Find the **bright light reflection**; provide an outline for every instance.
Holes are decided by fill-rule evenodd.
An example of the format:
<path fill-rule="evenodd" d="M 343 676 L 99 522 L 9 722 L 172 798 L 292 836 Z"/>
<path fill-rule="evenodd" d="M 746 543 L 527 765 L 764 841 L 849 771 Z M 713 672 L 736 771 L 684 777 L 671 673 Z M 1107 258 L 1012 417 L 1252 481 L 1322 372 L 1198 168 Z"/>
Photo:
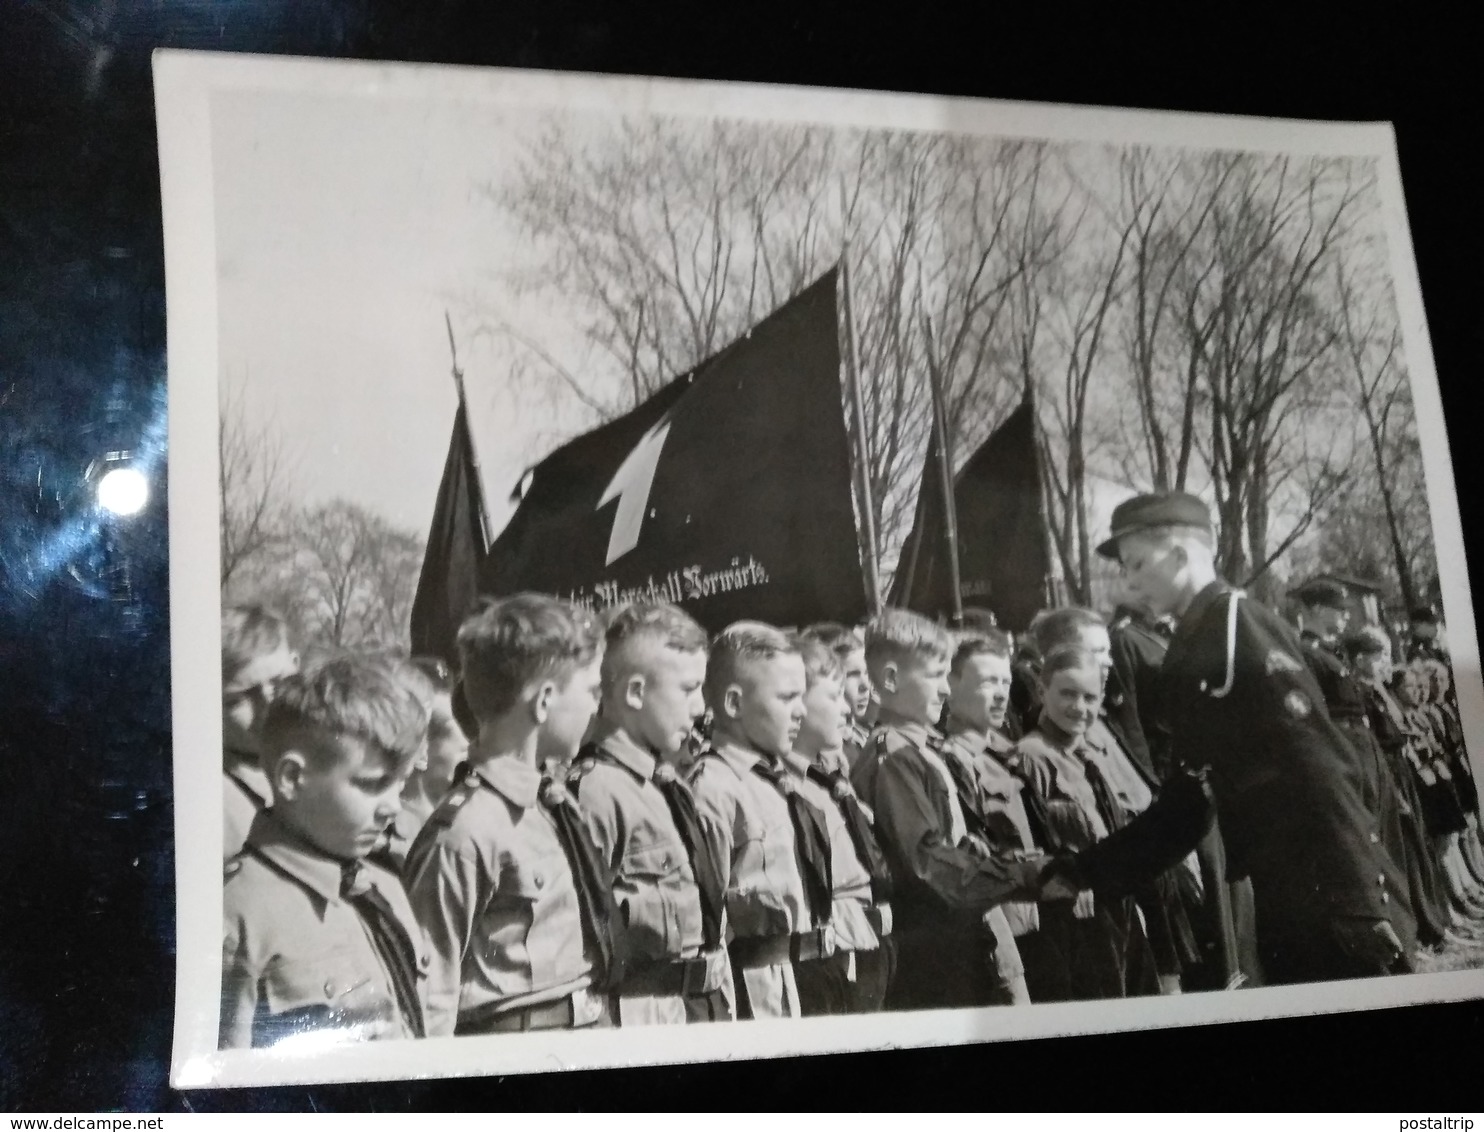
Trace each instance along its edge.
<path fill-rule="evenodd" d="M 148 499 L 149 487 L 147 478 L 135 468 L 126 467 L 113 469 L 105 474 L 98 483 L 97 494 L 98 503 L 102 508 L 119 516 L 135 515 L 144 507 Z"/>

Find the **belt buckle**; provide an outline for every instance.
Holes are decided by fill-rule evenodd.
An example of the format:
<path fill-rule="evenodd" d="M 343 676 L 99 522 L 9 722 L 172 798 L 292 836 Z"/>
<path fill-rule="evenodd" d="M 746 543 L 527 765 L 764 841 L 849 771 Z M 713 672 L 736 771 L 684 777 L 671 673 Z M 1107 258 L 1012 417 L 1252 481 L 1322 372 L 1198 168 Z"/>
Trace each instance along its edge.
<path fill-rule="evenodd" d="M 597 1022 L 602 1014 L 602 1002 L 587 988 L 580 988 L 572 993 L 569 999 L 573 1026 L 578 1028 L 588 1026 Z"/>
<path fill-rule="evenodd" d="M 706 984 L 709 971 L 709 966 L 706 954 L 702 952 L 696 956 L 679 960 L 681 967 L 681 982 L 680 993 L 684 996 L 700 995 L 706 993 Z"/>
<path fill-rule="evenodd" d="M 795 961 L 808 961 L 826 957 L 829 953 L 826 948 L 824 938 L 824 929 L 815 929 L 796 935 L 791 941 L 791 950 Z"/>
<path fill-rule="evenodd" d="M 893 926 L 893 920 L 891 904 L 884 902 L 873 906 L 871 919 L 879 937 L 883 938 L 892 934 Z"/>

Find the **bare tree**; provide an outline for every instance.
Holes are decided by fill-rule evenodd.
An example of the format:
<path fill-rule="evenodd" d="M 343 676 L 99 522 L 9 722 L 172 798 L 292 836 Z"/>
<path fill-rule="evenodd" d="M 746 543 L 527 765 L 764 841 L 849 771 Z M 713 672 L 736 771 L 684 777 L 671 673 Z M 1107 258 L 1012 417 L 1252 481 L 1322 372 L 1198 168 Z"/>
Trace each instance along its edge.
<path fill-rule="evenodd" d="M 1337 335 L 1324 309 L 1319 283 L 1351 235 L 1370 189 L 1370 179 L 1351 162 L 1221 154 L 1209 159 L 1230 168 L 1180 279 L 1182 345 L 1193 382 L 1185 411 L 1205 417 L 1193 437 L 1210 477 L 1218 515 L 1218 562 L 1225 575 L 1241 581 L 1271 559 L 1270 505 L 1283 474 L 1282 457 L 1306 427 L 1302 407 L 1324 396 Z"/>
<path fill-rule="evenodd" d="M 271 566 L 258 578 L 258 592 L 288 615 L 301 643 L 331 648 L 379 648 L 406 649 L 410 608 L 421 564 L 423 547 L 416 535 L 396 529 L 384 519 L 349 501 L 338 500 L 298 512 Z"/>
<path fill-rule="evenodd" d="M 1388 287 L 1368 301 L 1355 278 L 1348 276 L 1342 263 L 1335 268 L 1342 347 L 1354 394 L 1364 419 L 1367 443 L 1374 473 L 1374 495 L 1378 503 L 1391 556 L 1391 565 L 1403 604 L 1410 608 L 1418 603 L 1418 587 L 1414 572 L 1415 553 L 1408 544 L 1416 541 L 1405 528 L 1401 500 L 1407 493 L 1425 498 L 1425 491 L 1419 491 L 1420 451 L 1417 444 L 1409 381 L 1395 309 Z"/>
<path fill-rule="evenodd" d="M 222 381 L 219 416 L 220 583 L 225 589 L 244 566 L 262 555 L 281 539 L 288 502 L 288 472 L 282 441 L 270 424 L 255 426 L 248 419 L 240 390 L 229 381 Z"/>

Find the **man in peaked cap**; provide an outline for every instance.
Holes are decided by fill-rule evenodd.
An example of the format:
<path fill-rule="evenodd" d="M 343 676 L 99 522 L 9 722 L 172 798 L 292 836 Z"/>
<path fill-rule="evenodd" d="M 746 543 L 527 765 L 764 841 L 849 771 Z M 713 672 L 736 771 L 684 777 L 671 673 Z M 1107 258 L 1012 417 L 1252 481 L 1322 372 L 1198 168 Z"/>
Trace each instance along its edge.
<path fill-rule="evenodd" d="M 1435 610 L 1427 606 L 1419 606 L 1409 611 L 1410 639 L 1407 644 L 1406 655 L 1408 661 L 1425 660 L 1435 660 L 1450 665 L 1449 655 L 1440 638 L 1439 616 Z"/>
<path fill-rule="evenodd" d="M 1171 614 L 1179 621 L 1163 666 L 1172 758 L 1178 763 L 1208 767 L 1233 876 L 1250 876 L 1254 896 L 1258 948 L 1267 982 L 1288 983 L 1366 976 L 1409 970 L 1415 932 L 1396 867 L 1384 851 L 1350 770 L 1353 759 L 1333 721 L 1294 632 L 1277 615 L 1221 580 L 1216 571 L 1210 514 L 1200 499 L 1181 491 L 1138 496 L 1115 509 L 1110 537 L 1097 551 L 1121 563 L 1130 595 L 1156 615 Z"/>

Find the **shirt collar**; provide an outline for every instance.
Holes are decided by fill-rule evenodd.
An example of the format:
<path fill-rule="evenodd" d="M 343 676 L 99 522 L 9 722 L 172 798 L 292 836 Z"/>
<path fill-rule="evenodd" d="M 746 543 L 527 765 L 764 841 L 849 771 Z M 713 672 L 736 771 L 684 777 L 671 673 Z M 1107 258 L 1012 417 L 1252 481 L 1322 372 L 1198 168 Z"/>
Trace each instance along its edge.
<path fill-rule="evenodd" d="M 739 773 L 750 772 L 754 766 L 760 764 L 771 765 L 772 761 L 760 753 L 744 746 L 729 738 L 719 737 L 713 744 L 713 751 Z"/>
<path fill-rule="evenodd" d="M 474 772 L 483 782 L 513 805 L 522 809 L 531 809 L 538 804 L 541 779 L 541 773 L 516 756 L 501 756 L 483 762 L 474 767 Z"/>
<path fill-rule="evenodd" d="M 625 733 L 621 731 L 614 731 L 603 738 L 599 744 L 600 748 L 626 769 L 642 781 L 649 781 L 654 775 L 657 761 L 654 755 L 642 748 Z"/>
<path fill-rule="evenodd" d="M 274 866 L 327 902 L 339 902 L 344 862 L 328 856 L 310 845 L 276 818 L 270 809 L 257 814 L 248 832 L 246 844 Z"/>
<path fill-rule="evenodd" d="M 783 763 L 786 770 L 799 777 L 807 777 L 808 770 L 813 763 L 807 757 L 795 752 L 790 754 L 784 758 Z"/>
<path fill-rule="evenodd" d="M 1074 736 L 1052 720 L 1043 709 L 1038 722 L 1038 728 L 1049 744 L 1060 750 L 1071 751 L 1088 742 L 1087 733 L 1080 736 Z"/>
<path fill-rule="evenodd" d="M 932 733 L 927 725 L 922 723 L 891 722 L 882 724 L 883 728 L 897 732 L 915 746 L 920 747 L 927 746 Z"/>

